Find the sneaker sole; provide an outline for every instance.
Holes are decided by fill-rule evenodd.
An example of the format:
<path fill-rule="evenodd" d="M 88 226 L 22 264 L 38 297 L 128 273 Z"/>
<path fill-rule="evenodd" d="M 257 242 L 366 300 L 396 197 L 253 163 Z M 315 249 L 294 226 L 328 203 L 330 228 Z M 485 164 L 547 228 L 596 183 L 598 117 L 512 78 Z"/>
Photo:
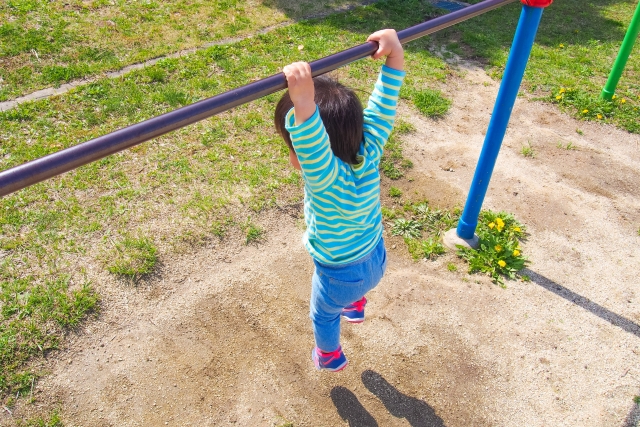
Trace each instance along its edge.
<path fill-rule="evenodd" d="M 363 323 L 365 319 L 364 317 L 360 319 L 352 319 L 348 317 L 343 315 L 342 317 L 348 322 L 354 324 Z"/>
<path fill-rule="evenodd" d="M 333 368 L 315 367 L 320 371 L 339 372 L 346 368 L 348 364 L 348 361 L 345 361 L 345 363 L 336 368 Z"/>

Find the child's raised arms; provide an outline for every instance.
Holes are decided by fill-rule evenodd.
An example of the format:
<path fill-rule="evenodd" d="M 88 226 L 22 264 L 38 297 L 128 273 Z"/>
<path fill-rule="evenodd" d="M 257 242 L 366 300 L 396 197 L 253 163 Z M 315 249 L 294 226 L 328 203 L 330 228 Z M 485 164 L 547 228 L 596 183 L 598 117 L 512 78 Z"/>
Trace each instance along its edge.
<path fill-rule="evenodd" d="M 295 62 L 284 67 L 283 72 L 287 80 L 290 97 L 294 107 L 295 125 L 299 125 L 303 123 L 307 120 L 315 113 L 316 107 L 314 99 L 315 93 L 310 65 L 306 62 Z M 379 46 L 377 51 L 372 56 L 373 59 L 378 59 L 386 55 L 386 65 L 397 70 L 403 70 L 404 66 L 404 53 L 402 45 L 399 40 L 396 31 L 392 29 L 384 29 L 371 34 L 366 41 L 373 41 L 377 42 Z"/>

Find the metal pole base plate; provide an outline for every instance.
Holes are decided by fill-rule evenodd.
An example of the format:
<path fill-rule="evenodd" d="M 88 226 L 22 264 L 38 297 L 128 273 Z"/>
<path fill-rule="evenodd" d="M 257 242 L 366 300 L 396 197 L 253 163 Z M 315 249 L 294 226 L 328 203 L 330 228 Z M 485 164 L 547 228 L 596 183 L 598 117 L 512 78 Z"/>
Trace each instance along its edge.
<path fill-rule="evenodd" d="M 468 248 L 477 249 L 479 246 L 479 240 L 478 236 L 474 234 L 472 239 L 463 239 L 457 235 L 457 231 L 455 228 L 446 232 L 443 237 L 443 243 L 448 249 L 456 250 L 458 246 L 462 246 Z"/>

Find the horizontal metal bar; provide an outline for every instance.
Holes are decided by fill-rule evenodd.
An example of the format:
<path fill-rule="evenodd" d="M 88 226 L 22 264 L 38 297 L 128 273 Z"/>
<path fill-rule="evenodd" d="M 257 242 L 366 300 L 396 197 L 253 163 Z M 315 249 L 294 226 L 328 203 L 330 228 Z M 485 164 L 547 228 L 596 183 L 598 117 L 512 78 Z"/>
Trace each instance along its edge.
<path fill-rule="evenodd" d="M 172 131 L 178 129 L 286 88 L 286 80 L 282 72 L 274 75 L 147 120 L 12 168 L 0 173 L 0 198 L 21 189 L 139 144 Z M 448 14 L 398 32 L 399 41 L 404 44 L 518 0 L 485 0 L 485 1 Z M 310 63 L 313 77 L 329 72 L 347 64 L 369 56 L 377 50 L 377 42 L 369 42 L 326 57 Z"/>

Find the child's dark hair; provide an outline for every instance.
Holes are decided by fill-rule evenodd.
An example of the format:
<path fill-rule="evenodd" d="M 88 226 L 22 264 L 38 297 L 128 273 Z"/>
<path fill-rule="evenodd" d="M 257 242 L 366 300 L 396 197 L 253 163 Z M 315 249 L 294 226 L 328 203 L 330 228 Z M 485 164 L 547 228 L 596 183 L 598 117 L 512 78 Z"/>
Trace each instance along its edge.
<path fill-rule="evenodd" d="M 348 164 L 357 164 L 356 156 L 363 138 L 363 106 L 354 91 L 331 78 L 326 76 L 319 76 L 314 78 L 315 102 L 318 106 L 321 118 L 328 134 L 333 154 Z M 293 150 L 293 146 L 288 132 L 285 127 L 285 119 L 288 112 L 293 106 L 288 90 L 281 98 L 276 107 L 274 120 L 276 129 L 286 142 L 289 148 Z"/>

